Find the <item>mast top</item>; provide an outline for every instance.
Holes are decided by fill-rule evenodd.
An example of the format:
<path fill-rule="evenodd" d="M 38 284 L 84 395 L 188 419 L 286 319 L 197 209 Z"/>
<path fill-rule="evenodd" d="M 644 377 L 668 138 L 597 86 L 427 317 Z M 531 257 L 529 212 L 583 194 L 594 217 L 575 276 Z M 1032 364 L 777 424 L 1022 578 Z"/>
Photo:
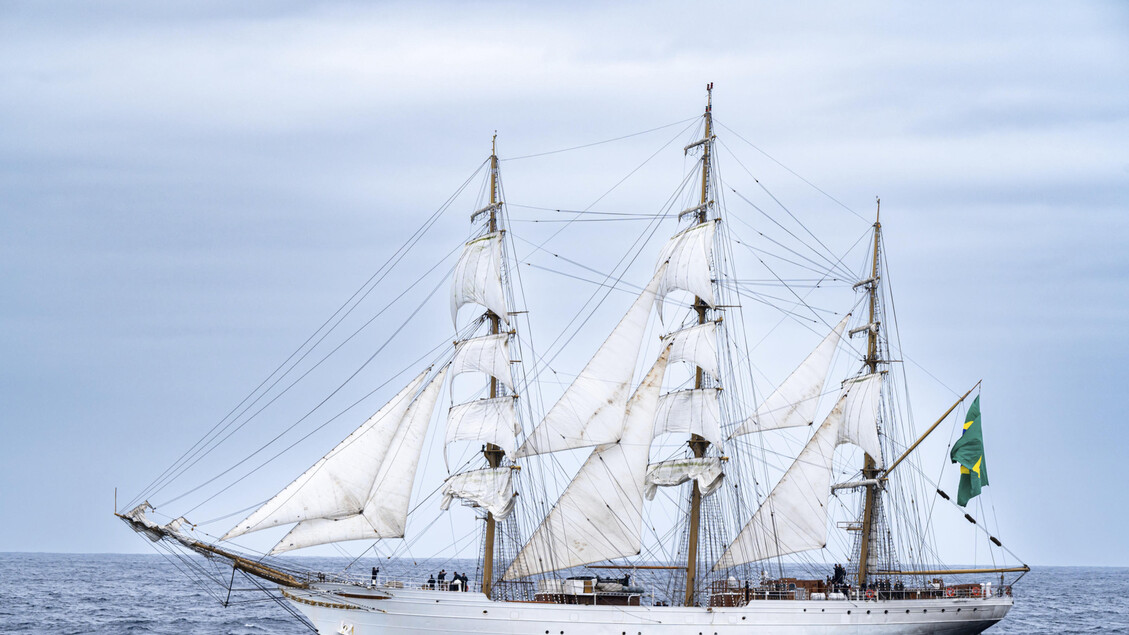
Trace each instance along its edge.
<path fill-rule="evenodd" d="M 706 111 L 709 112 L 712 110 L 712 94 L 713 82 L 707 83 L 707 104 Z"/>
<path fill-rule="evenodd" d="M 876 197 L 876 221 L 874 226 L 877 228 L 881 228 L 880 219 L 880 202 L 881 204 L 880 197 Z"/>
<path fill-rule="evenodd" d="M 497 132 L 495 129 L 492 139 L 492 156 L 496 156 L 496 146 Z"/>

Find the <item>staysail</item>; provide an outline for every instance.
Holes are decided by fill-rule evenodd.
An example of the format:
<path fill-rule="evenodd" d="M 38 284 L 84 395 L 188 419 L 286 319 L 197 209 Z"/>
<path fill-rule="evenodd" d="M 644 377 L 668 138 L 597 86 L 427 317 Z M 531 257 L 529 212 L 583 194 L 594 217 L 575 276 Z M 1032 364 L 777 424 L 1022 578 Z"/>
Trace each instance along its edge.
<path fill-rule="evenodd" d="M 388 451 L 367 496 L 367 502 L 359 513 L 337 518 L 314 518 L 300 522 L 272 549 L 271 554 L 326 543 L 354 540 L 403 537 L 405 529 L 416 470 L 434 408 L 449 367 L 444 367 L 412 403 L 395 433 L 388 442 Z"/>
<path fill-rule="evenodd" d="M 631 382 L 658 286 L 666 270 L 666 265 L 660 265 L 658 271 L 593 357 L 526 440 L 516 455 L 522 457 L 613 442 L 619 438 L 622 430 L 624 409 L 627 403 Z"/>
<path fill-rule="evenodd" d="M 417 391 L 431 369 L 429 368 L 419 375 L 352 433 L 304 473 L 224 535 L 220 540 L 229 540 L 249 532 L 316 518 L 338 518 L 358 513 L 365 507 L 378 473 L 390 446 L 389 441 L 399 427 Z"/>
<path fill-rule="evenodd" d="M 768 430 L 809 425 L 813 422 L 834 354 L 850 315 L 849 313 L 824 339 L 801 364 L 758 408 L 730 437 Z"/>
<path fill-rule="evenodd" d="M 556 504 L 507 570 L 504 579 L 511 580 L 545 572 L 638 554 L 641 548 L 642 518 L 645 479 L 654 423 L 662 380 L 668 362 L 669 348 L 663 351 L 626 406 L 621 439 L 596 448 L 570 483 Z"/>
<path fill-rule="evenodd" d="M 714 571 L 745 563 L 825 547 L 827 538 L 828 509 L 834 454 L 836 446 L 846 443 L 857 445 L 869 453 L 866 447 L 873 443 L 878 461 L 882 453 L 878 450 L 877 411 L 881 386 L 881 374 L 870 374 L 844 382 L 843 392 L 833 408 L 804 448 L 714 567 Z"/>

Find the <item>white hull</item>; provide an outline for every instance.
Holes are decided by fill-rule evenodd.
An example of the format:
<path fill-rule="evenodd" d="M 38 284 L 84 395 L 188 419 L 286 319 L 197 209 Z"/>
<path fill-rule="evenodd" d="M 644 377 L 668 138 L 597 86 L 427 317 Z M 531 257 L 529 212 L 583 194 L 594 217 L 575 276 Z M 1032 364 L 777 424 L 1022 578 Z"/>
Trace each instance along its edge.
<path fill-rule="evenodd" d="M 1012 598 L 900 600 L 858 602 L 846 600 L 757 600 L 744 607 L 726 608 L 623 606 L 588 606 L 491 601 L 482 594 L 403 589 L 377 590 L 389 597 L 358 597 L 372 592 L 360 588 L 327 586 L 303 591 L 286 590 L 286 597 L 305 614 L 323 635 L 410 635 L 420 633 L 475 633 L 505 635 L 742 635 L 754 634 L 811 635 L 858 633 L 889 635 L 960 634 L 982 632 L 1003 618 L 1012 606 Z"/>

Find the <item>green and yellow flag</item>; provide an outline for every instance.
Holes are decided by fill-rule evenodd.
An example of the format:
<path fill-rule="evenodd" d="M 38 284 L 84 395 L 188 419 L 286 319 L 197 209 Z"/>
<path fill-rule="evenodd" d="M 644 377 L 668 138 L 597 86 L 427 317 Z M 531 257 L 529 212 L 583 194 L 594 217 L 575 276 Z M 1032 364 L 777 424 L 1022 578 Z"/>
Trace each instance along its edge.
<path fill-rule="evenodd" d="M 964 507 L 970 499 L 980 494 L 983 486 L 989 485 L 986 469 L 980 411 L 979 395 L 974 400 L 967 414 L 962 435 L 953 446 L 950 453 L 951 462 L 961 464 L 960 471 L 961 475 L 958 490 L 957 504 Z"/>

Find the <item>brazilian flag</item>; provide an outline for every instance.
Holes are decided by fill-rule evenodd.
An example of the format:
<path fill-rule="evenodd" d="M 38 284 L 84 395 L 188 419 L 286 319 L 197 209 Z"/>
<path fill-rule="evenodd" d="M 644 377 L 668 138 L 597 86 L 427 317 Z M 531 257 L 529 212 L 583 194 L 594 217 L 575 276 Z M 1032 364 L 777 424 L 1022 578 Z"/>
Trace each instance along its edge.
<path fill-rule="evenodd" d="M 984 447 L 981 424 L 979 397 L 977 395 L 968 411 L 961 436 L 952 447 L 950 454 L 951 462 L 960 464 L 960 479 L 957 501 L 960 506 L 965 506 L 970 499 L 980 494 L 983 486 L 989 485 L 984 456 Z"/>

